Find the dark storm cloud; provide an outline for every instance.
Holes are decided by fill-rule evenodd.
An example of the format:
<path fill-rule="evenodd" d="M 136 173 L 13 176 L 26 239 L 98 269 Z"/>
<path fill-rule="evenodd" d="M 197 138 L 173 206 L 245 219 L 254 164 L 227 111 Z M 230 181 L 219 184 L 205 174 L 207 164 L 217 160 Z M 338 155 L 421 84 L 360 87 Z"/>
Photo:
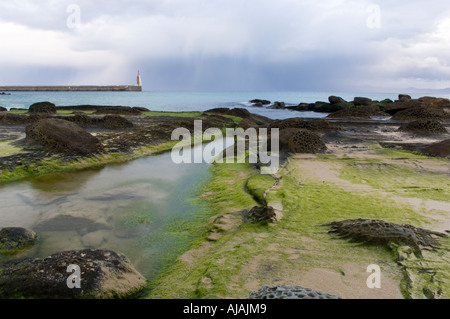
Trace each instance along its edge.
<path fill-rule="evenodd" d="M 418 86 L 437 88 L 450 87 L 450 12 L 446 0 L 415 1 L 395 0 L 364 1 L 350 0 L 321 1 L 299 0 L 192 0 L 112 1 L 100 0 L 40 1 L 23 0 L 19 1 L 0 1 L 0 37 L 2 41 L 0 53 L 0 84 L 16 84 L 33 82 L 41 84 L 80 83 L 104 84 L 134 82 L 136 70 L 141 69 L 145 89 L 185 90 L 349 90 L 362 87 L 387 88 Z M 74 17 L 67 10 L 71 4 L 80 9 L 80 22 L 74 29 L 67 25 L 67 20 Z M 43 70 L 38 77 L 35 70 Z"/>

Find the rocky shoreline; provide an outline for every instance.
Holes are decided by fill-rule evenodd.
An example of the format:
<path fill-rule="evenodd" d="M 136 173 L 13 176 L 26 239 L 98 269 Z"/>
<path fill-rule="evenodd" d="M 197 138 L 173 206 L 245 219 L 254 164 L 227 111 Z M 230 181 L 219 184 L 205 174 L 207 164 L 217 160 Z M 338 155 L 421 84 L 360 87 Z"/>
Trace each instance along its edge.
<path fill-rule="evenodd" d="M 302 102 L 297 105 L 292 106 L 288 106 L 283 102 L 273 102 L 266 100 L 255 99 L 250 102 L 252 107 L 266 107 L 272 109 L 284 109 L 296 111 L 310 111 L 322 113 L 334 113 L 331 118 L 361 118 L 361 119 L 373 117 L 388 117 L 400 114 L 395 119 L 417 119 L 418 114 L 411 114 L 403 111 L 411 109 L 417 111 L 425 111 L 425 118 L 449 120 L 450 104 L 450 99 L 431 97 L 427 96 L 412 100 L 411 96 L 404 94 L 399 94 L 398 100 L 385 99 L 381 101 L 374 100 L 364 97 L 355 97 L 353 101 L 346 101 L 342 98 L 337 96 L 329 96 L 328 102 L 318 101 L 314 103 L 306 103 Z"/>
<path fill-rule="evenodd" d="M 321 156 L 360 153 L 366 143 L 381 145 L 388 151 L 404 150 L 450 159 L 449 133 L 450 121 L 450 101 L 437 98 L 424 98 L 413 100 L 408 96 L 400 95 L 398 101 L 385 101 L 379 102 L 364 98 L 357 98 L 352 102 L 347 102 L 338 97 L 330 97 L 328 104 L 317 103 L 296 107 L 297 111 L 333 112 L 325 119 L 301 119 L 273 120 L 251 113 L 245 109 L 215 109 L 200 113 L 198 117 L 154 116 L 146 114 L 149 110 L 142 108 L 91 106 L 58 107 L 48 102 L 33 104 L 25 113 L 0 112 L 0 141 L 15 148 L 15 153 L 0 157 L 1 176 L 12 175 L 19 170 L 27 172 L 1 181 L 6 182 L 41 173 L 38 168 L 46 166 L 47 161 L 57 161 L 61 169 L 68 164 L 88 158 L 99 159 L 95 166 L 108 164 L 106 157 L 112 154 L 121 154 L 124 160 L 153 153 L 160 145 L 168 144 L 161 151 L 170 149 L 172 130 L 182 126 L 193 132 L 193 120 L 203 119 L 203 129 L 233 127 L 280 128 L 280 148 L 285 165 L 298 156 L 313 156 L 316 161 Z M 103 269 L 101 263 L 111 263 L 100 258 L 104 252 L 71 251 L 62 253 L 49 259 L 16 261 L 0 266 L 0 298 L 11 298 L 19 296 L 34 298 L 41 287 L 19 285 L 28 275 L 23 269 L 41 269 L 42 265 L 67 255 L 86 257 L 82 264 L 91 263 L 94 270 L 104 270 L 92 272 L 92 289 L 77 295 L 57 295 L 61 289 L 55 287 L 60 284 L 56 274 L 44 270 L 41 281 L 47 285 L 45 291 L 54 290 L 56 294 L 40 295 L 47 298 L 121 298 L 135 295 L 146 288 L 146 283 L 123 255 L 115 258 L 124 262 L 122 266 L 114 261 L 114 269 Z M 289 178 L 289 172 L 265 181 L 255 176 L 253 183 L 247 182 L 245 187 L 257 205 L 253 207 L 242 207 L 238 214 L 223 212 L 213 222 L 207 241 L 213 245 L 242 223 L 275 224 L 290 211 L 269 195 L 283 188 L 283 179 Z M 295 287 L 288 285 L 263 289 L 250 295 L 253 299 L 265 296 L 335 298 L 338 293 L 318 287 L 316 292 L 302 288 L 295 283 Z M 134 284 L 127 286 L 112 284 L 117 278 L 128 275 L 116 273 L 119 267 L 132 275 Z M 439 298 L 442 294 L 427 287 L 427 297 Z M 383 244 L 394 242 L 397 237 L 388 234 L 383 236 Z M 420 242 L 399 241 L 417 251 Z M 270 101 L 254 100 L 255 107 L 270 105 Z M 411 263 L 407 257 L 403 263 L 407 273 L 411 268 Z M 3 247 L 22 248 L 10 242 Z M 16 231 L 0 230 L 5 236 Z M 275 104 L 277 108 L 287 108 L 280 102 Z M 227 225 L 227 220 L 236 221 L 234 226 Z M 114 274 L 112 281 L 102 275 Z M 258 289 L 250 284 L 246 291 Z M 120 291 L 107 290 L 116 285 Z M 141 150 L 153 146 L 147 154 Z M 26 237 L 34 232 L 25 230 Z M 363 232 L 358 238 L 368 238 Z M 24 250 L 31 242 L 26 240 Z M 331 295 L 323 294 L 317 291 L 325 291 Z M 441 249 L 435 244 L 432 249 Z M 343 236 L 351 233 L 347 229 Z M 442 236 L 441 232 L 430 232 Z"/>

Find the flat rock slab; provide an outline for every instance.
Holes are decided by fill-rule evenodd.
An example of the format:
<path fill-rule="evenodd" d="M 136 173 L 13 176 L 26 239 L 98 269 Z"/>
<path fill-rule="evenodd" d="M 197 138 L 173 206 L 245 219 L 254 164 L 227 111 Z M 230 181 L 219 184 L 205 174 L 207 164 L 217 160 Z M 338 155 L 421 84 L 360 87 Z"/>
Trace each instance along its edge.
<path fill-rule="evenodd" d="M 60 252 L 43 259 L 35 258 L 29 258 L 10 261 L 0 266 L 0 298 L 65 299 L 107 299 L 132 297 L 146 287 L 146 280 L 133 266 L 125 255 L 109 250 L 89 250 Z M 68 265 L 77 265 L 79 268 L 80 288 L 69 288 L 68 283 L 70 277 L 77 274 L 73 269 L 68 270 Z"/>
<path fill-rule="evenodd" d="M 286 286 L 276 286 L 272 287 L 264 286 L 256 292 L 251 292 L 248 299 L 342 299 L 338 296 L 332 295 L 310 289 L 304 288 L 300 286 Z"/>

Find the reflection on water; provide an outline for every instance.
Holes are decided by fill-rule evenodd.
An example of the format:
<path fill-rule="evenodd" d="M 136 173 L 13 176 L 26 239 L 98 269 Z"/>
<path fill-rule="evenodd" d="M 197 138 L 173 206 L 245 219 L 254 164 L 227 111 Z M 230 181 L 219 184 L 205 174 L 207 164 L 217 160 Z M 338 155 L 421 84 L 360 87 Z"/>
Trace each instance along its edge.
<path fill-rule="evenodd" d="M 186 199 L 194 198 L 198 185 L 207 179 L 209 164 L 185 164 L 177 165 L 172 162 L 170 152 L 133 161 L 123 165 L 115 165 L 100 169 L 45 176 L 7 185 L 0 187 L 0 227 L 24 227 L 36 231 L 40 237 L 39 243 L 34 247 L 22 253 L 19 257 L 44 257 L 59 251 L 90 248 L 111 249 L 124 253 L 144 276 L 153 277 L 161 266 L 162 258 L 168 250 L 175 250 L 180 243 L 163 240 L 152 240 L 152 238 L 168 238 L 160 234 L 168 223 L 188 219 L 196 213 L 197 208 Z M 0 256 L 0 260 L 18 257 Z"/>

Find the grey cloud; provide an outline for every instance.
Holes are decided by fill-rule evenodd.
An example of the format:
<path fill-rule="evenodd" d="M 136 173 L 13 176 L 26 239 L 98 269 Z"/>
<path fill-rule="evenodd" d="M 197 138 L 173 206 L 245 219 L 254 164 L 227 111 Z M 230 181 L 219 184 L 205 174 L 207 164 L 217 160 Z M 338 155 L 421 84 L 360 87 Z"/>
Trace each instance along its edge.
<path fill-rule="evenodd" d="M 145 87 L 149 89 L 230 90 L 350 90 L 362 83 L 381 88 L 388 77 L 393 82 L 406 83 L 409 78 L 424 78 L 423 85 L 450 86 L 450 71 L 444 66 L 450 64 L 450 39 L 445 38 L 446 31 L 450 31 L 450 23 L 439 32 L 438 23 L 450 19 L 447 0 L 414 1 L 398 0 L 359 1 L 355 0 L 316 1 L 310 0 L 155 0 L 149 1 L 89 0 L 38 1 L 24 0 L 20 1 L 0 1 L 0 26 L 7 27 L 24 37 L 20 46 L 16 39 L 5 37 L 2 43 L 14 52 L 14 57 L 0 53 L 1 84 L 14 76 L 20 82 L 19 73 L 42 84 L 91 81 L 101 84 L 110 82 L 112 78 L 133 78 L 137 68 L 141 69 Z M 37 35 L 47 37 L 41 42 L 55 47 L 54 57 L 50 50 L 38 58 L 30 58 L 29 52 L 18 53 L 29 48 L 23 44 Z M 75 30 L 67 29 L 67 5 L 77 3 L 81 9 L 81 27 Z M 381 29 L 370 29 L 366 23 L 370 13 L 366 10 L 371 3 L 380 7 Z M 37 77 L 34 70 L 41 70 L 45 76 Z M 49 30 L 53 33 L 36 33 L 36 30 Z M 40 53 L 40 48 L 30 47 L 30 51 Z M 433 62 L 434 57 L 441 62 Z M 75 66 L 74 59 L 79 61 Z"/>

